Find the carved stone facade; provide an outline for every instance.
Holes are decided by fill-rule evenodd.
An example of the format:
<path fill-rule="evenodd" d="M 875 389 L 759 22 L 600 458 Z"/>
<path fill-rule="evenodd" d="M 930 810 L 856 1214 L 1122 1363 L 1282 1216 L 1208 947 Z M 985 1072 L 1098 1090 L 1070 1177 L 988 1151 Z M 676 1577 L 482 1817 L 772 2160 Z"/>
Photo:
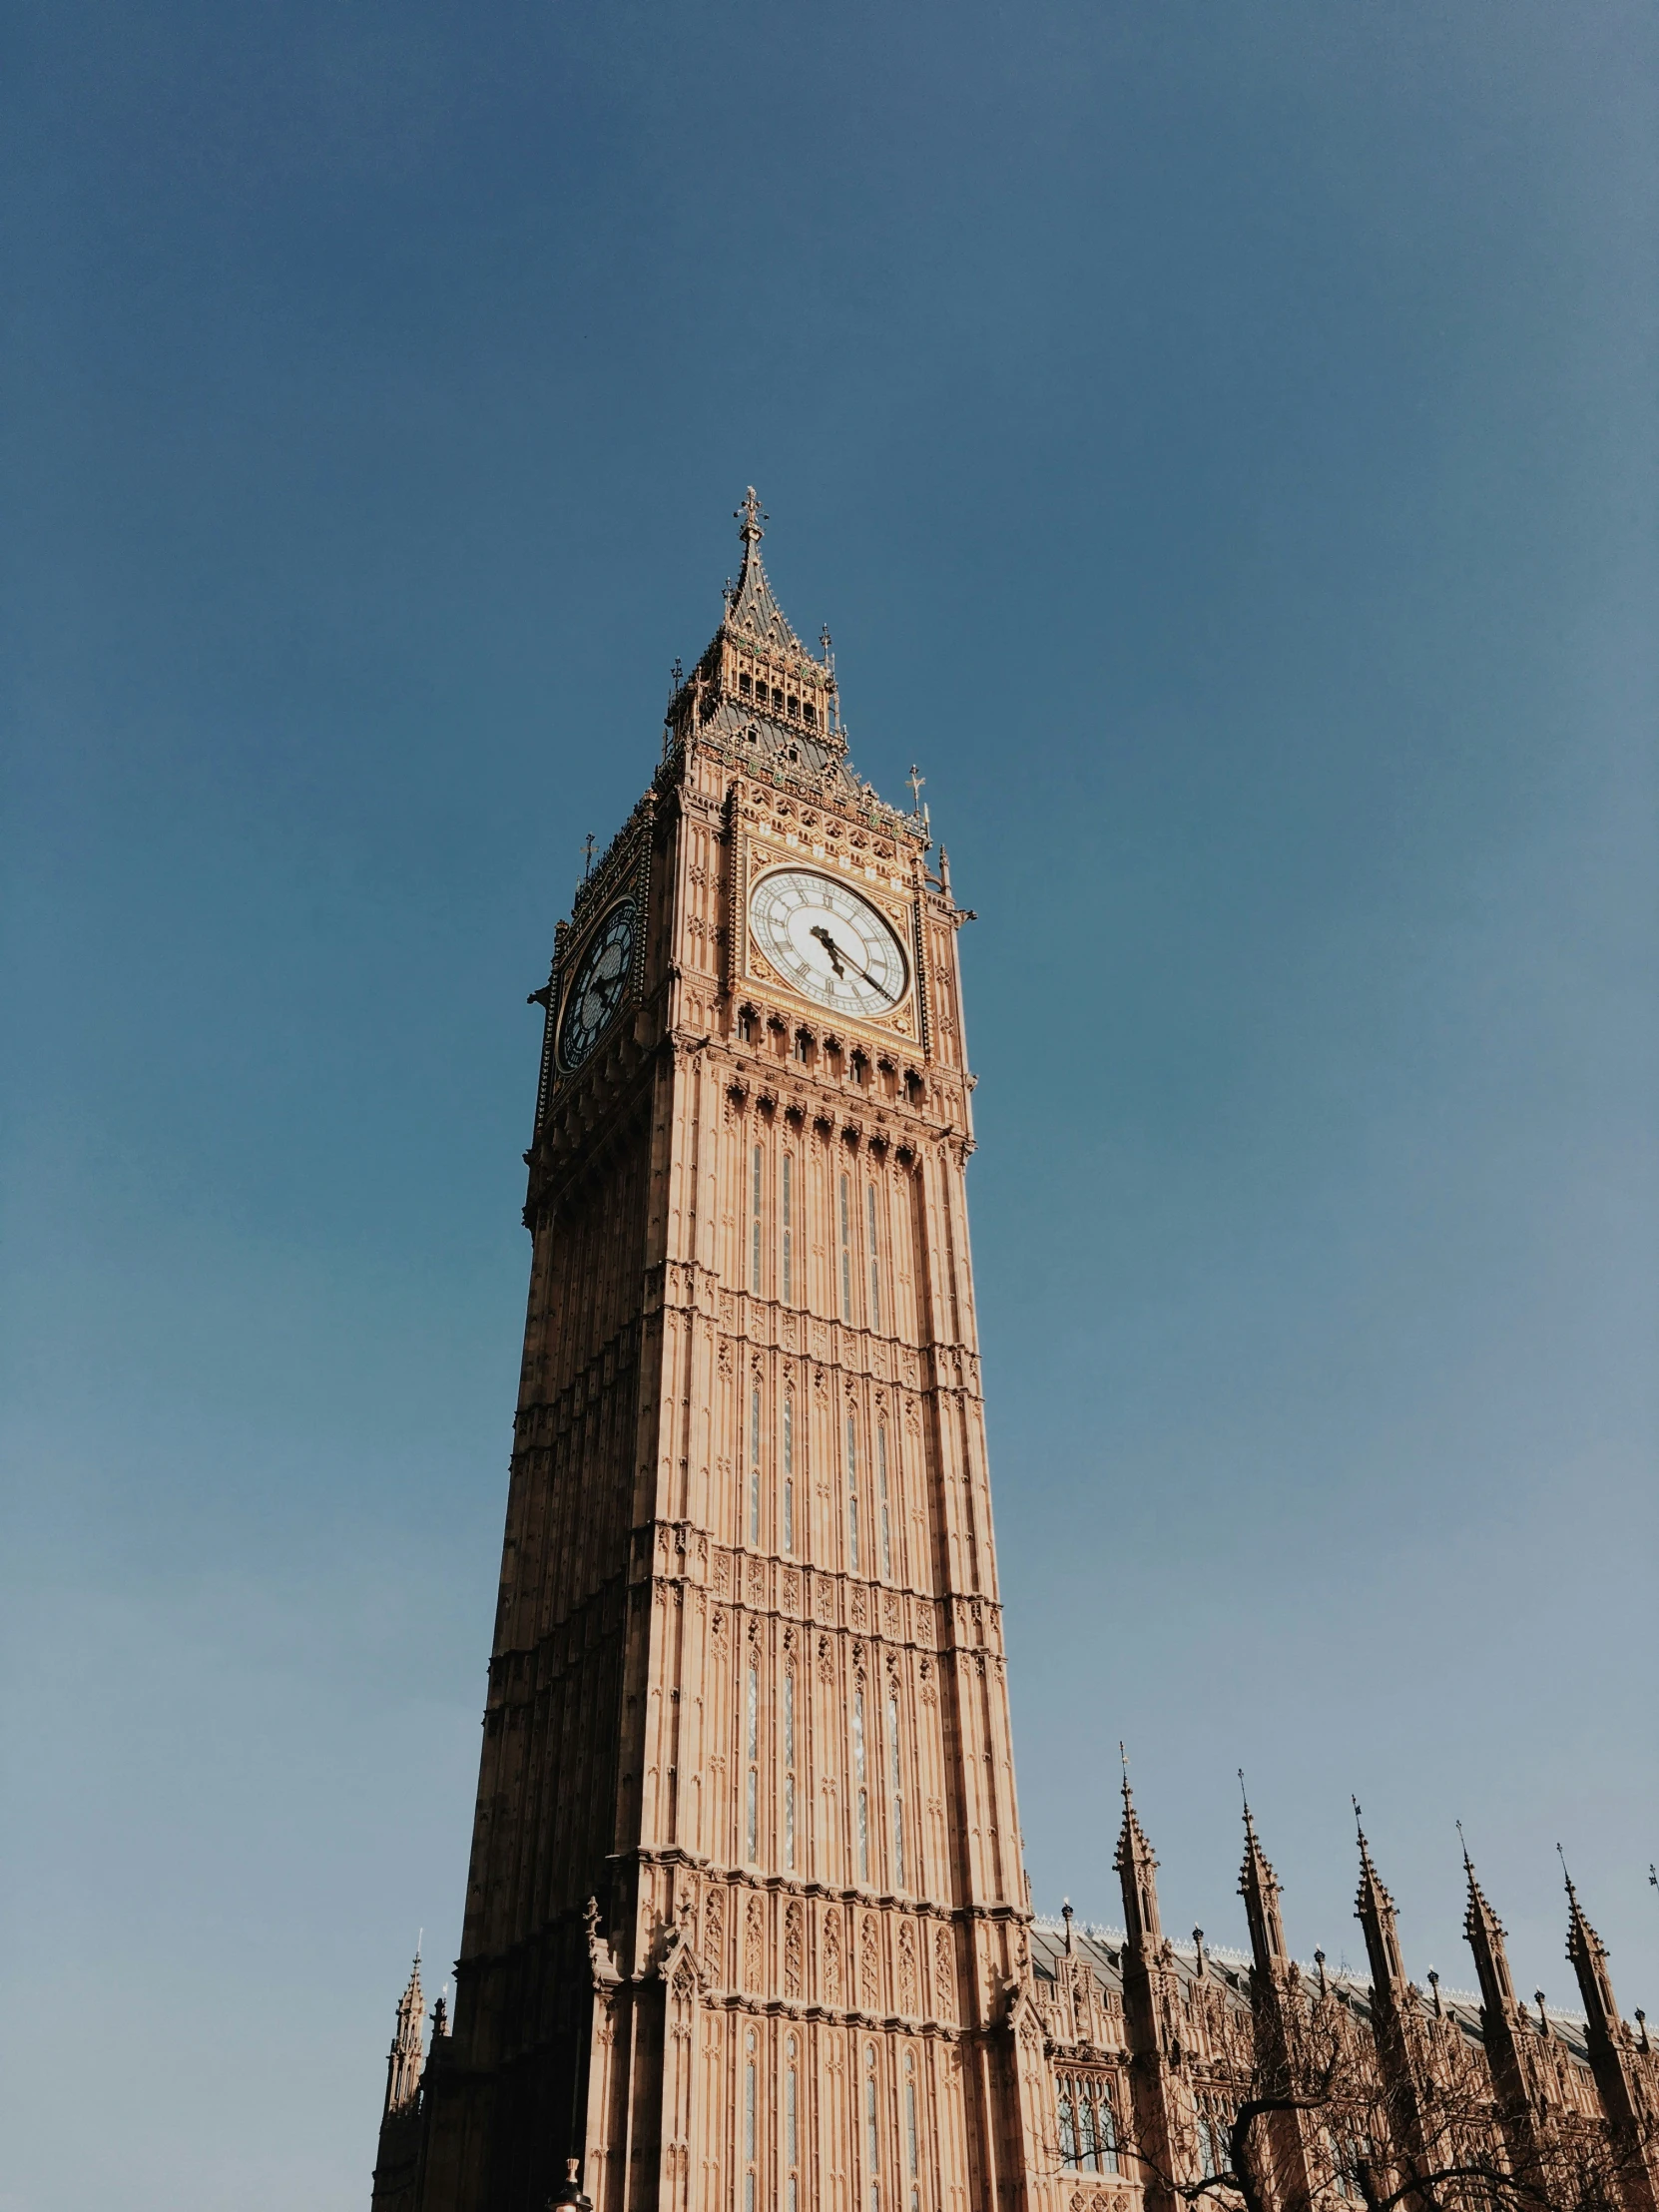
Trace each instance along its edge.
<path fill-rule="evenodd" d="M 1252 1978 L 1189 1958 L 1161 1936 L 1151 1852 L 1128 1803 L 1120 1855 L 1128 1937 L 1058 1941 L 1033 1924 L 1021 1861 L 963 1180 L 973 1141 L 955 940 L 964 918 L 921 815 L 887 808 L 849 768 L 831 655 L 804 649 L 770 592 L 753 493 L 741 511 L 745 565 L 711 646 L 671 698 L 658 774 L 557 929 L 525 1213 L 532 1272 L 454 2022 L 437 2021 L 422 2071 L 418 1977 L 400 2007 L 373 2191 L 379 2212 L 533 2212 L 587 2192 L 598 2212 L 1070 2212 L 1169 2203 L 1190 2186 L 1267 2056 L 1301 2046 L 1309 2005 L 1380 2079 L 1487 2047 L 1462 2015 L 1430 2018 L 1406 1985 L 1309 1989 L 1283 1954 L 1265 1859 L 1253 1879 L 1267 1945 Z M 1609 2112 L 1634 2142 L 1653 2110 L 1652 2057 L 1618 2021 L 1608 1989 L 1600 2043 L 1536 2037 L 1506 1997 L 1485 2032 L 1514 2050 L 1482 2075 L 1499 2132 Z M 1291 2211 L 1341 2188 L 1311 2152 L 1308 2114 L 1281 2110 L 1267 2119 L 1269 2200 Z M 1581 1974 L 1606 1971 L 1586 1927 Z"/>

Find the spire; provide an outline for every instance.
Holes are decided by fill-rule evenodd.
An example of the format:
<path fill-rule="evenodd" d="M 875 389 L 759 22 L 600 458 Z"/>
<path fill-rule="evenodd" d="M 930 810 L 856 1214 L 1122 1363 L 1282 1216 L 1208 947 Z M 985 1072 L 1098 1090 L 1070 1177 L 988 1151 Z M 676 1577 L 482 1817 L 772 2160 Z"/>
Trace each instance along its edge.
<path fill-rule="evenodd" d="M 1114 1863 L 1120 1877 L 1129 1948 L 1150 1959 L 1162 1942 L 1155 1873 L 1158 1864 L 1134 1809 L 1124 1748 L 1120 1743 L 1120 1758 L 1123 1762 L 1122 1796 L 1125 1811 Z"/>
<path fill-rule="evenodd" d="M 1591 2036 L 1598 2031 L 1610 2040 L 1618 2039 L 1621 2021 L 1608 1970 L 1606 1947 L 1584 1914 L 1558 1844 L 1569 1907 L 1566 1954 L 1576 1973 Z"/>
<path fill-rule="evenodd" d="M 406 2111 L 414 2105 L 422 2070 L 422 2039 L 425 2011 L 420 1979 L 420 1951 L 417 1945 L 409 1979 L 397 2006 L 394 2036 L 388 2057 L 388 2070 L 384 2112 L 387 2116 Z"/>
<path fill-rule="evenodd" d="M 1474 1957 L 1483 2002 L 1489 2021 L 1509 2017 L 1516 2003 L 1506 1953 L 1503 1929 L 1479 1885 L 1462 1836 L 1461 1823 L 1457 1824 L 1467 1887 L 1464 1932 Z"/>
<path fill-rule="evenodd" d="M 749 486 L 743 503 L 735 514 L 745 548 L 739 582 L 731 591 L 725 626 L 728 636 L 798 664 L 811 658 L 775 599 L 761 559 L 760 544 L 767 519 L 753 486 Z"/>
<path fill-rule="evenodd" d="M 1287 1962 L 1287 1951 L 1279 1903 L 1281 1888 L 1258 1840 L 1247 1796 L 1243 1799 L 1246 1846 L 1238 1890 L 1246 1905 L 1254 1964 L 1258 1973 L 1266 1976 Z M 1242 1769 L 1239 1776 L 1243 1793 L 1244 1781 Z"/>
<path fill-rule="evenodd" d="M 1361 1809 L 1357 1798 L 1354 1802 L 1361 1862 L 1361 1876 L 1355 1912 L 1364 1929 L 1372 1971 L 1374 1996 L 1385 2002 L 1402 1997 L 1406 1980 L 1400 1952 L 1394 1904 L 1371 1860 L 1368 1842 L 1361 1824 Z"/>

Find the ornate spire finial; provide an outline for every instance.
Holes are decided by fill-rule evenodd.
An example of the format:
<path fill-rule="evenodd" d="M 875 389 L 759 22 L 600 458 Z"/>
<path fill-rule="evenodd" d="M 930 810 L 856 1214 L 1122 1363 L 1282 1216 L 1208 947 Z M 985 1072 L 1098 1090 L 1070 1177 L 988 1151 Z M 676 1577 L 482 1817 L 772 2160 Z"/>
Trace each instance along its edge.
<path fill-rule="evenodd" d="M 1120 1740 L 1119 1747 L 1122 1775 L 1121 1790 L 1125 1806 L 1128 1807 L 1132 1803 L 1129 1776 L 1129 1765 L 1124 1742 Z"/>
<path fill-rule="evenodd" d="M 747 547 L 757 543 L 764 534 L 763 525 L 769 518 L 762 510 L 755 488 L 752 484 L 747 489 L 744 501 L 740 508 L 734 511 L 734 518 L 740 520 L 740 534 Z"/>
<path fill-rule="evenodd" d="M 1564 1856 L 1562 1845 L 1558 1841 L 1555 1847 L 1562 1867 L 1565 1887 L 1568 1896 L 1576 1905 L 1576 1892 Z"/>
<path fill-rule="evenodd" d="M 1246 1786 L 1244 1771 L 1241 1766 L 1237 1771 L 1237 1776 L 1240 1783 L 1244 1818 L 1248 1833 L 1253 1833 L 1253 1824 Z"/>
<path fill-rule="evenodd" d="M 1073 1950 L 1073 1909 L 1069 1897 L 1063 1899 L 1061 1911 L 1064 1928 L 1064 1949 L 1069 1956 Z"/>
<path fill-rule="evenodd" d="M 927 779 L 920 775 L 916 764 L 913 761 L 906 781 L 911 792 L 913 804 L 912 814 L 919 817 L 921 810 L 921 791 Z"/>

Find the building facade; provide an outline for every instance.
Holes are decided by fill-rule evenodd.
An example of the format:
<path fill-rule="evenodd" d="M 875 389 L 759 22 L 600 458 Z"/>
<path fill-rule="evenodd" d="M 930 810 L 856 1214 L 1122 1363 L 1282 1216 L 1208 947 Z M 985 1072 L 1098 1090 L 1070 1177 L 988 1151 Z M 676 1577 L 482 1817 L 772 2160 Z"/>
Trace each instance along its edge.
<path fill-rule="evenodd" d="M 556 931 L 526 1204 L 532 1272 L 456 2000 L 424 2046 L 418 1968 L 399 2005 L 373 2189 L 376 2212 L 529 2212 L 586 2195 L 599 2212 L 1068 2212 L 1172 2205 L 1209 2186 L 1286 2207 L 1366 2193 L 1437 2142 L 1434 2093 L 1401 2090 L 1441 2047 L 1486 2072 L 1491 2143 L 1520 2142 L 1521 2108 L 1641 2149 L 1611 2202 L 1652 2212 L 1653 2057 L 1605 2001 L 1598 2031 L 1536 2033 L 1503 1982 L 1476 2024 L 1396 1977 L 1391 1909 L 1363 1852 L 1371 1984 L 1313 1983 L 1283 1955 L 1275 1883 L 1251 1830 L 1244 1885 L 1255 1956 L 1248 1973 L 1164 1940 L 1151 1854 L 1127 1795 L 1119 1858 L 1127 1930 L 1116 1941 L 1037 1926 L 1022 1870 L 964 1195 L 973 1128 L 957 955 L 961 910 L 921 811 L 887 807 L 851 770 L 829 640 L 804 648 L 770 590 L 753 491 L 740 511 L 744 566 L 710 646 L 670 699 L 657 774 Z M 1606 1969 L 1588 1926 L 1577 1939 L 1592 1981 Z"/>

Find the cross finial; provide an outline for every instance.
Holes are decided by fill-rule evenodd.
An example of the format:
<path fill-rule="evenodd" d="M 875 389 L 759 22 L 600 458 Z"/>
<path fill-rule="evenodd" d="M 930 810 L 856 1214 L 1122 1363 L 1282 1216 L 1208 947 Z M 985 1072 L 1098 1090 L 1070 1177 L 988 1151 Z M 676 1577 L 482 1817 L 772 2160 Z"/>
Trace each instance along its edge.
<path fill-rule="evenodd" d="M 592 861 L 595 842 L 594 834 L 590 831 L 586 836 L 584 842 L 584 881 L 588 880 L 591 873 Z"/>
<path fill-rule="evenodd" d="M 917 765 L 912 763 L 906 782 L 912 793 L 913 806 L 912 813 L 919 816 L 921 809 L 921 791 L 927 780 L 918 773 Z"/>
<path fill-rule="evenodd" d="M 764 534 L 763 523 L 769 519 L 762 510 L 755 488 L 751 485 L 747 489 L 745 499 L 740 509 L 734 511 L 734 518 L 740 520 L 740 534 L 747 546 L 757 543 Z"/>

